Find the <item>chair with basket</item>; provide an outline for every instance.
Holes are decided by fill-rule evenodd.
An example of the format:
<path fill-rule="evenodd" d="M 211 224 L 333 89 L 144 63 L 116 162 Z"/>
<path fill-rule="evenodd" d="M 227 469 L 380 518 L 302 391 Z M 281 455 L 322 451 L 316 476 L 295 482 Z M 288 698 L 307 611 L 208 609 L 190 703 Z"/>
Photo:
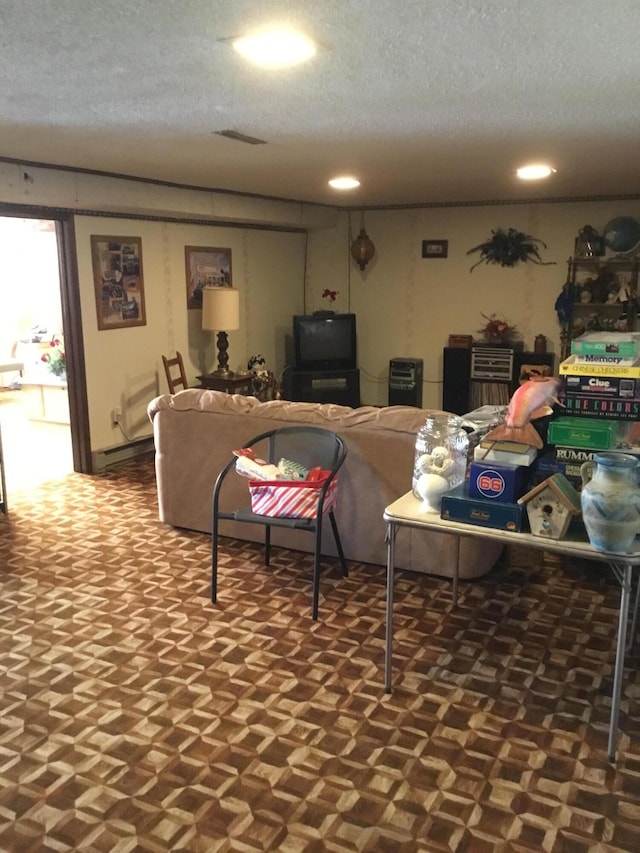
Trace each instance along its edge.
<path fill-rule="evenodd" d="M 349 576 L 333 508 L 337 502 L 338 472 L 346 457 L 346 446 L 338 435 L 326 429 L 309 426 L 289 426 L 262 433 L 249 441 L 241 451 L 237 451 L 218 476 L 213 490 L 212 509 L 212 566 L 211 597 L 213 602 L 217 602 L 217 581 L 219 534 L 219 522 L 223 519 L 264 526 L 264 564 L 269 567 L 271 551 L 271 527 L 278 527 L 306 531 L 314 536 L 314 556 L 312 586 L 312 616 L 315 621 L 318 617 L 318 609 L 322 537 L 324 517 L 328 517 L 344 577 Z M 237 477 L 236 466 L 241 456 L 265 467 L 263 476 L 250 479 L 247 494 L 249 505 L 233 509 L 221 509 L 221 496 L 227 476 Z M 270 477 L 277 465 L 287 478 L 287 470 L 300 475 L 303 479 L 274 479 Z M 253 476 L 250 472 L 245 471 L 244 476 Z"/>

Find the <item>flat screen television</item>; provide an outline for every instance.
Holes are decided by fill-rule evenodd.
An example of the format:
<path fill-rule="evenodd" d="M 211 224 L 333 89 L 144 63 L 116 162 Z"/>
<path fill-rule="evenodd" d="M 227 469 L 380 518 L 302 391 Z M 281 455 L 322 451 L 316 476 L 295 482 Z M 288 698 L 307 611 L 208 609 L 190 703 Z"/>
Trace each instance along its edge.
<path fill-rule="evenodd" d="M 301 371 L 346 370 L 355 369 L 357 365 L 356 342 L 356 314 L 341 314 L 330 312 L 317 312 L 310 315 L 295 315 L 293 319 L 293 334 L 295 369 Z"/>

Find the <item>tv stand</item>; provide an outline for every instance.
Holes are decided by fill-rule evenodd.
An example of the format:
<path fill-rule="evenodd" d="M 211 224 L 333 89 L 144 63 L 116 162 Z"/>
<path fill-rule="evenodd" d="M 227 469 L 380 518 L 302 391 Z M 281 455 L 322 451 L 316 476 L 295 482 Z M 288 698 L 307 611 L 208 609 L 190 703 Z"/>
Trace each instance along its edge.
<path fill-rule="evenodd" d="M 360 385 L 358 369 L 342 370 L 310 371 L 298 371 L 287 367 L 283 376 L 283 385 L 284 397 L 291 401 L 302 402 L 333 403 L 357 408 L 360 404 Z"/>

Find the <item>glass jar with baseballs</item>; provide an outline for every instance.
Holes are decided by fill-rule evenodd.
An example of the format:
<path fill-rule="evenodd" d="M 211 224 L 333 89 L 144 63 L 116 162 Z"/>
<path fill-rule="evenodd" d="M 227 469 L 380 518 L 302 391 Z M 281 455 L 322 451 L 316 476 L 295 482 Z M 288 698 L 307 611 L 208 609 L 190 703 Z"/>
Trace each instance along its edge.
<path fill-rule="evenodd" d="M 462 418 L 446 412 L 428 416 L 423 427 L 419 430 L 416 439 L 412 487 L 414 495 L 421 500 L 421 511 L 440 513 L 442 494 L 464 482 L 466 476 L 469 441 L 468 436 L 462 425 Z"/>

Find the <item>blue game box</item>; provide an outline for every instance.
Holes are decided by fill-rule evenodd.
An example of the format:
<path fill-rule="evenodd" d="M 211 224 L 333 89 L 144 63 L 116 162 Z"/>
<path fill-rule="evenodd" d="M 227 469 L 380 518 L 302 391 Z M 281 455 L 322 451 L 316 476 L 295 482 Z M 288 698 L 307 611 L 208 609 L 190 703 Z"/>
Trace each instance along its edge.
<path fill-rule="evenodd" d="M 469 475 L 469 496 L 473 498 L 486 499 L 494 502 L 509 503 L 514 503 L 527 492 L 530 480 L 530 471 L 528 466 L 511 466 L 492 463 L 473 461 L 470 466 Z"/>
<path fill-rule="evenodd" d="M 468 481 L 443 494 L 441 502 L 441 518 L 448 520 L 514 532 L 520 532 L 527 519 L 526 507 L 513 503 L 498 502 L 469 496 Z"/>

